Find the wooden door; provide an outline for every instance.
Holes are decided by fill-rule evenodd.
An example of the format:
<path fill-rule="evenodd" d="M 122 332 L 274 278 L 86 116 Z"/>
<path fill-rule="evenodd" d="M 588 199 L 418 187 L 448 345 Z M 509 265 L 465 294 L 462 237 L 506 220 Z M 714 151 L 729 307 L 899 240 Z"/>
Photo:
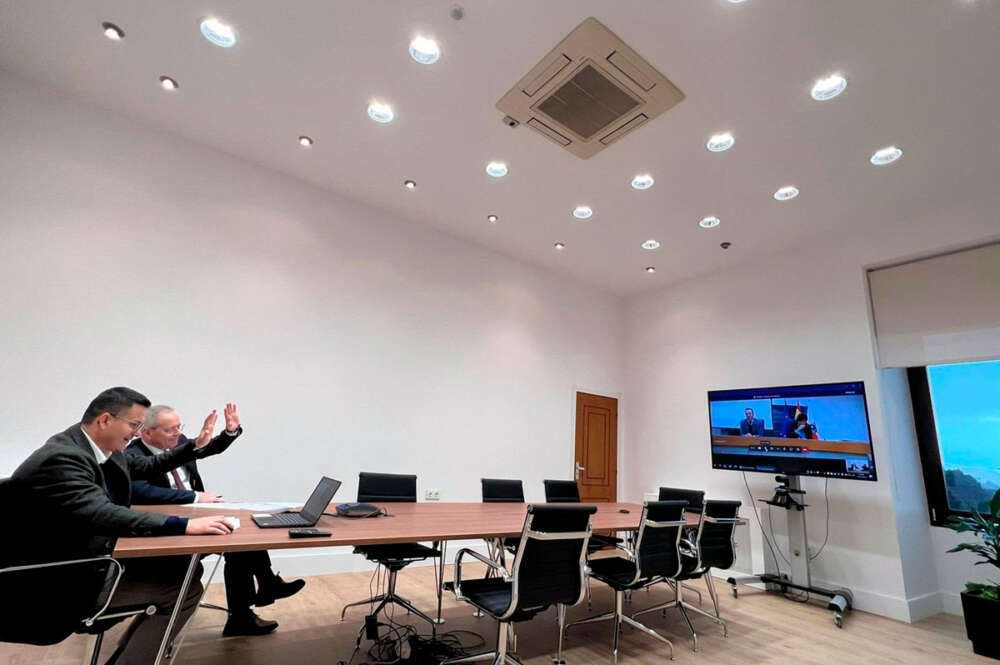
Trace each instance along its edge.
<path fill-rule="evenodd" d="M 613 398 L 579 392 L 576 395 L 576 422 L 575 467 L 582 503 L 617 502 L 617 423 L 618 401 Z"/>

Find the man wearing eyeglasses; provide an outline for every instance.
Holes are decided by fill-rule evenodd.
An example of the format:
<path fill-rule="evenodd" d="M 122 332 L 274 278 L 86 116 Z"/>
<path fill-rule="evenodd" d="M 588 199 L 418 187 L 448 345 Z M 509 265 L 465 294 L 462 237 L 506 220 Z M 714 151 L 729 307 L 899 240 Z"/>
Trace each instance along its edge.
<path fill-rule="evenodd" d="M 0 550 L 0 566 L 71 560 L 112 554 L 118 537 L 173 535 L 225 535 L 233 530 L 221 515 L 189 519 L 131 510 L 131 480 L 166 473 L 189 461 L 224 452 L 233 439 L 228 437 L 211 439 L 211 432 L 159 456 L 141 458 L 122 454 L 129 442 L 141 428 L 150 400 L 131 388 L 117 387 L 103 391 L 89 404 L 80 422 L 53 436 L 14 471 L 5 491 L 11 504 L 5 528 L 11 536 Z M 158 609 L 152 616 L 139 615 L 130 625 L 109 662 L 118 665 L 146 665 L 154 659 L 189 563 L 186 556 L 129 560 L 127 570 L 113 596 L 112 607 L 152 604 Z M 5 597 L 27 602 L 52 593 L 71 594 L 85 584 L 71 574 L 51 568 L 42 589 L 5 587 Z M 201 593 L 199 569 L 184 599 L 174 630 L 175 634 L 193 613 Z M 46 626 L 28 626 L 41 634 Z M 4 613 L 7 620 L 17 620 L 17 615 Z"/>
<path fill-rule="evenodd" d="M 226 553 L 224 571 L 227 606 L 229 616 L 223 631 L 223 636 L 262 635 L 273 632 L 279 625 L 276 621 L 262 619 L 251 609 L 252 605 L 263 606 L 296 593 L 304 587 L 305 580 L 285 581 L 272 570 L 270 557 L 266 550 Z M 149 477 L 145 480 L 134 480 L 132 484 L 133 502 L 137 504 L 177 504 L 197 502 L 219 502 L 222 498 L 206 491 L 196 460 L 192 460 L 169 472 Z M 162 455 L 189 441 L 184 435 L 180 415 L 171 406 L 155 405 L 146 410 L 143 430 L 127 449 L 127 455 L 145 457 Z M 228 403 L 224 410 L 225 430 L 215 438 L 227 437 L 233 440 L 243 432 L 236 404 Z M 198 437 L 210 437 L 214 429 L 215 411 L 206 420 Z"/>

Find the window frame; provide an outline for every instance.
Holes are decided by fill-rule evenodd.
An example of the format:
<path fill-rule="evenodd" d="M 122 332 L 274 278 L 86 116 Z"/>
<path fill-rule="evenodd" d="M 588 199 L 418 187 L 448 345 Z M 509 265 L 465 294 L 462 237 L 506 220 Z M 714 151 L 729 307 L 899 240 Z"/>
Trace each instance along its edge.
<path fill-rule="evenodd" d="M 948 527 L 951 517 L 967 517 L 972 515 L 971 511 L 954 510 L 948 503 L 947 491 L 934 410 L 926 365 L 906 368 L 913 411 L 915 429 L 927 499 L 930 522 L 932 526 Z"/>

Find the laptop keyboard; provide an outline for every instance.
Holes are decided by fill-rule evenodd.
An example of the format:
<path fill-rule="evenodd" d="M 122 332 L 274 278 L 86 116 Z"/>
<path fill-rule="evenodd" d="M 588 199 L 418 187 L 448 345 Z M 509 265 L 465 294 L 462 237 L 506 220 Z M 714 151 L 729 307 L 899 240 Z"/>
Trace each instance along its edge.
<path fill-rule="evenodd" d="M 268 521 L 284 525 L 288 525 L 292 526 L 296 525 L 305 524 L 306 520 L 298 513 L 280 513 L 271 515 L 268 519 Z"/>

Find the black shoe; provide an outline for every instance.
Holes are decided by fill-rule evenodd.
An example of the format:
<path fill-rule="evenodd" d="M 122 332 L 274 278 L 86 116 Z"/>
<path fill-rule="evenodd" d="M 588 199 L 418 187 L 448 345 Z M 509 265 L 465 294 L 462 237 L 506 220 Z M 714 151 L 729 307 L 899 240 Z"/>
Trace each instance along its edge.
<path fill-rule="evenodd" d="M 295 594 L 305 586 L 305 580 L 295 580 L 287 582 L 283 580 L 280 576 L 275 575 L 271 582 L 261 584 L 257 592 L 254 604 L 258 607 L 264 606 L 272 604 L 275 600 L 289 597 Z"/>
<path fill-rule="evenodd" d="M 239 615 L 230 615 L 225 625 L 223 632 L 223 637 L 238 636 L 255 636 L 268 634 L 276 630 L 279 622 L 262 619 L 250 610 L 248 613 Z"/>

